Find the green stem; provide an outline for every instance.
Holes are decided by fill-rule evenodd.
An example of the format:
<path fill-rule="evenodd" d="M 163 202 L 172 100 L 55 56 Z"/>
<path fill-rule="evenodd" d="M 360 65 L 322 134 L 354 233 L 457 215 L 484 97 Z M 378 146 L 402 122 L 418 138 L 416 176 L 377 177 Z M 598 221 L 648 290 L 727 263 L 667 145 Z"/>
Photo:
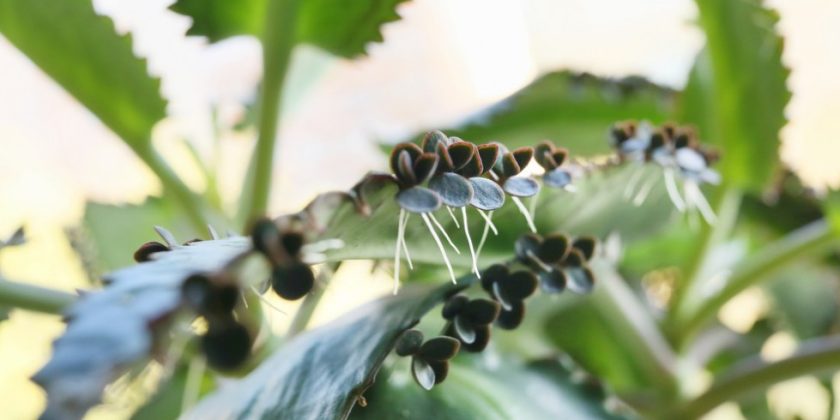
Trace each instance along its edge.
<path fill-rule="evenodd" d="M 836 239 L 830 227 L 826 221 L 822 219 L 811 223 L 794 231 L 782 238 L 764 247 L 757 253 L 749 257 L 737 266 L 722 289 L 711 297 L 705 300 L 693 311 L 681 319 L 677 319 L 682 337 L 690 336 L 718 311 L 726 302 L 747 288 L 760 282 L 781 269 L 803 257 L 812 256 L 818 256 L 830 246 L 836 244 Z"/>
<path fill-rule="evenodd" d="M 325 264 L 320 271 L 316 283 L 316 287 L 306 296 L 295 314 L 287 332 L 287 338 L 291 338 L 305 330 L 311 319 L 327 288 L 332 275 L 337 271 L 340 266 L 341 262 Z"/>
<path fill-rule="evenodd" d="M 243 188 L 243 205 L 249 206 L 243 213 L 246 219 L 258 217 L 265 215 L 269 199 L 275 145 L 280 118 L 283 87 L 293 48 L 296 42 L 296 13 L 299 0 L 269 0 L 262 39 L 263 51 L 263 69 L 264 73 L 261 94 L 258 128 L 259 134 L 256 147 L 251 160 L 253 171 L 246 179 L 246 184 Z"/>
<path fill-rule="evenodd" d="M 150 147 L 146 149 L 134 149 L 138 155 L 150 168 L 157 176 L 163 185 L 165 194 L 168 194 L 175 198 L 182 206 L 194 227 L 198 232 L 205 232 L 207 225 L 207 220 L 202 199 L 187 187 L 171 168 L 154 150 Z"/>
<path fill-rule="evenodd" d="M 686 265 L 682 277 L 682 281 L 675 286 L 674 294 L 669 303 L 668 317 L 666 321 L 666 329 L 672 337 L 675 330 L 679 331 L 680 325 L 674 325 L 674 321 L 679 318 L 686 309 L 686 301 L 701 280 L 704 268 L 706 268 L 708 257 L 715 246 L 725 240 L 734 226 L 739 210 L 741 199 L 741 193 L 737 190 L 731 188 L 723 187 L 718 190 L 713 202 L 717 203 L 716 212 L 718 219 L 715 224 L 704 224 L 698 239 L 698 245 Z"/>
<path fill-rule="evenodd" d="M 778 382 L 804 375 L 818 373 L 825 370 L 840 367 L 840 337 L 835 337 L 815 339 L 802 344 L 794 355 L 784 359 L 770 363 L 764 362 L 757 356 L 738 364 L 727 373 L 719 377 L 708 390 L 695 399 L 663 416 L 663 418 L 698 418 L 723 403 L 750 392 L 758 391 Z"/>
<path fill-rule="evenodd" d="M 66 307 L 75 301 L 77 297 L 69 293 L 27 284 L 0 279 L 0 306 L 4 306 L 51 314 L 61 314 Z"/>
<path fill-rule="evenodd" d="M 591 297 L 590 301 L 620 336 L 620 339 L 637 364 L 643 368 L 648 379 L 666 393 L 673 393 L 677 391 L 677 381 L 675 369 L 677 362 L 676 356 L 666 339 L 661 333 L 656 322 L 649 314 L 648 310 L 614 269 L 597 261 L 592 264 L 599 278 L 599 283 Z"/>

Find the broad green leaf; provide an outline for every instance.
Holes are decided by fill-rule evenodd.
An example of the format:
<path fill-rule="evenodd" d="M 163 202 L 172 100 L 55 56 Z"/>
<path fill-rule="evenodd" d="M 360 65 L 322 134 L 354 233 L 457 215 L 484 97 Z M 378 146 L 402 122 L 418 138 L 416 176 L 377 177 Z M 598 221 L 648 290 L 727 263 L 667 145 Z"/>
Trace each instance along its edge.
<path fill-rule="evenodd" d="M 392 371 L 387 379 L 377 381 L 374 387 L 365 394 L 368 406 L 355 408 L 349 417 L 356 420 L 396 418 L 408 420 L 417 419 L 457 420 L 466 419 L 509 420 L 518 419 L 606 419 L 619 417 L 609 413 L 603 407 L 600 394 L 572 381 L 571 375 L 555 362 L 540 362 L 528 365 L 518 366 L 506 361 L 494 366 L 471 366 L 457 363 L 453 364 L 445 381 L 428 392 L 421 389 L 402 371 Z"/>
<path fill-rule="evenodd" d="M 673 392 L 674 369 L 676 358 L 672 350 L 660 332 L 656 323 L 646 308 L 626 285 L 622 279 L 605 264 L 597 262 L 593 264 L 599 283 L 592 294 L 561 308 L 545 325 L 545 333 L 556 346 L 570 356 L 586 370 L 602 380 L 621 397 L 634 401 L 639 405 L 648 404 Z"/>
<path fill-rule="evenodd" d="M 477 142 L 501 140 L 509 147 L 532 146 L 543 139 L 551 139 L 557 144 L 571 150 L 573 156 L 590 156 L 609 152 L 608 129 L 615 122 L 629 119 L 648 120 L 654 123 L 661 123 L 672 117 L 675 92 L 638 78 L 615 80 L 604 79 L 585 74 L 581 75 L 565 71 L 559 71 L 545 74 L 508 98 L 470 118 L 464 125 L 444 130 L 447 135 L 460 137 L 466 140 Z"/>
<path fill-rule="evenodd" d="M 706 46 L 697 59 L 681 101 L 681 121 L 697 123 L 704 141 L 720 147 L 723 153 L 721 164 L 724 180 L 732 186 L 759 192 L 770 180 L 779 163 L 779 132 L 786 122 L 783 110 L 791 96 L 786 84 L 789 71 L 782 63 L 783 39 L 775 32 L 778 14 L 764 7 L 761 0 L 698 0 L 699 22 L 706 35 Z"/>
<path fill-rule="evenodd" d="M 315 45 L 339 56 L 351 58 L 365 53 L 365 47 L 369 42 L 382 42 L 381 26 L 389 22 L 399 20 L 396 10 L 397 5 L 407 0 L 361 0 L 349 2 L 337 0 L 300 0 L 297 21 L 297 36 L 299 41 Z M 175 12 L 191 17 L 194 22 L 187 34 L 205 36 L 213 42 L 236 35 L 261 35 L 263 31 L 267 0 L 179 0 L 170 8 Z"/>
<path fill-rule="evenodd" d="M 187 419 L 224 418 L 229 419 L 259 418 L 320 419 L 344 418 L 368 387 L 372 386 L 374 378 L 386 356 L 391 352 L 399 335 L 416 324 L 423 315 L 450 293 L 456 290 L 456 286 L 445 285 L 434 289 L 427 286 L 402 289 L 398 295 L 385 297 L 354 310 L 339 320 L 303 334 L 288 342 L 245 378 L 229 384 L 219 391 L 209 396 L 186 415 Z"/>
<path fill-rule="evenodd" d="M 97 272 L 105 272 L 133 264 L 133 253 L 141 244 L 157 239 L 151 226 L 164 226 L 179 238 L 186 240 L 194 239 L 189 234 L 194 234 L 188 219 L 173 201 L 151 197 L 139 205 L 114 205 L 91 202 L 86 203 L 81 241 L 86 243 L 91 249 Z"/>
<path fill-rule="evenodd" d="M 774 303 L 774 309 L 769 316 L 794 333 L 797 338 L 802 339 L 814 338 L 831 333 L 832 328 L 835 324 L 838 312 L 836 276 L 836 269 L 819 264 L 803 262 L 794 265 L 780 273 L 774 280 L 767 283 L 765 287 Z"/>
<path fill-rule="evenodd" d="M 130 36 L 116 34 L 113 23 L 106 17 L 97 15 L 90 0 L 0 0 L 0 33 L 25 54 L 39 67 L 72 95 L 142 156 L 147 156 L 146 150 L 151 147 L 149 140 L 153 125 L 165 116 L 166 103 L 161 97 L 159 80 L 148 76 L 145 60 L 134 56 Z"/>

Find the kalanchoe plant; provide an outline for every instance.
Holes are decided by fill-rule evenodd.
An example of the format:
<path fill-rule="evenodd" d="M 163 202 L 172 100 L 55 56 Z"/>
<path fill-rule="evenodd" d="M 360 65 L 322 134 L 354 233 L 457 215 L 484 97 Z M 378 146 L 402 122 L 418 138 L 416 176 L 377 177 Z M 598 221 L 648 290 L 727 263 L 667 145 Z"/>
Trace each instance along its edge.
<path fill-rule="evenodd" d="M 272 184 L 279 133 L 283 133 L 286 78 L 296 45 L 305 43 L 349 60 L 364 53 L 366 44 L 382 40 L 381 25 L 399 19 L 397 1 L 374 2 L 296 1 L 176 1 L 171 10 L 194 20 L 187 34 L 214 42 L 230 36 L 259 36 L 264 65 L 256 103 L 240 104 L 255 113 L 239 134 L 255 133 L 250 171 L 237 198 L 216 192 L 217 180 L 230 175 L 203 164 L 205 191 L 192 190 L 156 149 L 158 125 L 170 109 L 144 59 L 135 55 L 130 34 L 122 35 L 91 1 L 0 0 L 0 32 L 126 144 L 159 179 L 164 194 L 130 210 L 89 202 L 83 228 L 106 271 L 99 288 L 70 293 L 0 278 L 0 322 L 20 323 L 9 310 L 33 310 L 61 316 L 67 330 L 54 342 L 51 360 L 31 378 L 47 392 L 43 419 L 81 419 L 111 384 L 150 383 L 148 372 L 161 372 L 157 396 L 145 400 L 134 418 L 209 418 L 378 419 L 382 418 L 699 419 L 716 407 L 788 379 L 840 369 L 840 340 L 837 336 L 836 257 L 840 201 L 811 196 L 793 176 L 772 189 L 779 202 L 770 206 L 763 195 L 779 168 L 779 131 L 786 123 L 788 71 L 781 62 L 783 41 L 774 29 L 778 16 L 759 0 L 697 0 L 697 21 L 707 39 L 681 93 L 632 76 L 616 80 L 562 70 L 545 74 L 517 93 L 456 126 L 395 147 L 389 174 L 370 174 L 349 190 L 320 195 L 300 212 L 268 220 L 270 195 L 285 193 Z M 334 270 L 348 260 L 388 261 L 395 253 L 395 286 L 403 254 L 412 269 L 409 241 L 418 267 L 398 294 L 381 297 L 316 328 L 307 329 Z M 747 289 L 760 291 L 770 308 L 749 332 L 732 331 L 720 308 Z M 128 224 L 166 224 L 185 239 L 201 235 L 209 222 L 233 234 L 183 242 L 158 227 L 162 241 L 145 243 L 135 254 L 136 264 L 119 269 L 148 237 L 137 237 Z M 282 298 L 302 301 L 282 339 L 264 319 L 275 309 L 263 295 L 270 287 Z M 783 360 L 767 361 L 760 356 L 765 343 L 778 334 L 794 337 L 801 347 Z M 388 375 L 394 353 L 411 358 L 411 373 L 422 388 L 404 386 L 405 375 Z M 746 418 L 766 418 L 772 410 L 760 397 L 738 407 Z M 433 238 L 406 236 L 407 219 L 417 213 Z M 2 236 L 3 264 L 16 256 L 4 248 L 23 242 L 20 233 Z M 414 327 L 442 322 L 442 336 L 426 340 Z M 488 346 L 492 326 L 511 330 L 502 346 Z M 471 255 L 447 255 L 442 240 L 459 252 L 461 228 Z M 467 212 L 479 212 L 485 228 L 476 248 L 469 233 L 481 229 L 480 218 L 469 223 Z M 618 122 L 614 119 L 679 121 L 679 125 Z M 566 289 L 591 296 L 542 299 Z M 726 156 L 716 167 L 717 154 L 699 140 L 706 139 Z M 220 118 L 207 132 L 231 131 Z M 442 305 L 443 319 L 420 319 Z M 455 285 L 437 277 L 445 265 Z M 353 287 L 368 287 L 355 271 Z M 527 229 L 518 224 L 517 210 L 527 219 Z M 480 284 L 490 298 L 474 297 Z M 120 392 L 107 393 L 123 407 Z M 445 206 L 450 219 L 434 215 Z M 673 217 L 675 208 L 689 217 Z"/>
<path fill-rule="evenodd" d="M 584 236 L 571 240 L 563 234 L 555 233 L 543 237 L 532 234 L 524 235 L 516 241 L 516 253 L 517 259 L 537 272 L 543 290 L 549 293 L 558 293 L 567 288 L 572 291 L 580 293 L 587 293 L 591 291 L 595 281 L 595 276 L 587 263 L 595 254 L 596 238 Z"/>

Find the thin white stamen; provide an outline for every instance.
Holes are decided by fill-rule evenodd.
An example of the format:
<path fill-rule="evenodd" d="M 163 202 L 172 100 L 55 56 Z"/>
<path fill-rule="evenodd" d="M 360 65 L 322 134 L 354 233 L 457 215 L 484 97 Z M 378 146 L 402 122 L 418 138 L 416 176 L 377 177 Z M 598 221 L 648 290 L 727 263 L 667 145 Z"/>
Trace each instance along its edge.
<path fill-rule="evenodd" d="M 656 179 L 651 179 L 641 187 L 638 194 L 634 197 L 633 204 L 638 207 L 642 205 L 651 191 L 655 183 Z"/>
<path fill-rule="evenodd" d="M 498 235 L 498 231 L 495 225 L 492 221 L 492 220 L 491 216 L 493 212 L 491 210 L 489 213 L 485 213 L 481 210 L 476 209 L 483 218 L 484 218 L 486 225 L 487 226 L 493 231 L 494 235 Z"/>
<path fill-rule="evenodd" d="M 394 269 L 394 283 L 393 294 L 396 295 L 398 291 L 399 287 L 400 263 L 400 259 L 401 242 L 403 238 L 404 234 L 404 230 L 403 219 L 405 215 L 405 210 L 401 209 L 399 214 L 398 223 L 398 235 L 397 240 L 395 246 Z"/>
<path fill-rule="evenodd" d="M 262 295 L 261 295 L 256 287 L 252 286 L 250 287 L 254 294 L 259 298 L 262 303 L 268 306 L 272 309 L 284 315 L 288 314 L 273 304 L 266 298 Z"/>
<path fill-rule="evenodd" d="M 472 260 L 472 267 L 473 271 L 480 280 L 480 273 L 478 269 L 477 262 L 477 257 L 474 249 L 469 230 L 467 216 L 466 207 L 462 207 L 461 209 L 464 225 L 465 235 L 467 239 L 469 249 L 471 254 Z"/>
<path fill-rule="evenodd" d="M 479 257 L 488 236 L 489 231 L 491 226 L 490 220 L 493 212 L 492 211 L 487 214 L 487 219 L 485 219 L 485 223 L 481 239 L 478 247 L 476 253 L 478 259 L 478 255 Z M 482 212 L 479 210 L 480 214 Z"/>
<path fill-rule="evenodd" d="M 444 228 L 442 226 L 437 220 L 432 213 L 427 213 L 429 217 L 433 222 L 435 226 L 439 229 L 450 246 L 454 249 L 456 253 L 460 255 L 460 251 L 454 244 Z"/>
<path fill-rule="evenodd" d="M 401 242 L 402 248 L 407 262 L 410 270 L 413 270 L 413 263 L 407 246 L 407 242 L 405 236 L 406 227 L 411 213 L 406 212 L 402 222 L 402 229 L 404 233 Z"/>
<path fill-rule="evenodd" d="M 455 224 L 456 228 L 460 228 L 460 226 L 457 218 L 453 211 L 452 207 L 448 206 L 446 206 L 446 208 L 451 218 Z"/>
<path fill-rule="evenodd" d="M 534 233 L 538 232 L 531 217 L 521 200 L 517 197 L 512 197 L 512 201 L 514 202 L 516 206 L 525 218 L 530 230 Z"/>
<path fill-rule="evenodd" d="M 686 181 L 685 186 L 687 195 L 690 191 L 692 201 L 694 202 L 704 219 L 709 224 L 714 224 L 716 221 L 716 217 L 708 202 L 699 187 L 698 184 L 692 181 Z"/>
<path fill-rule="evenodd" d="M 498 181 L 499 179 L 498 175 L 496 175 L 492 170 L 487 172 L 493 180 Z"/>
<path fill-rule="evenodd" d="M 640 167 L 633 167 L 632 172 L 628 181 L 625 187 L 623 197 L 628 200 L 633 196 L 637 186 L 642 177 L 644 173 L 643 169 Z"/>
<path fill-rule="evenodd" d="M 531 215 L 532 219 L 535 218 L 535 214 L 539 195 L 535 195 L 530 199 L 529 206 L 529 214 Z"/>
<path fill-rule="evenodd" d="M 447 255 L 442 243 L 430 221 L 427 213 L 421 213 L 421 216 L 438 247 L 440 251 L 450 275 L 454 285 L 456 282 L 455 275 L 450 262 Z"/>
<path fill-rule="evenodd" d="M 669 168 L 664 168 L 664 174 L 666 189 L 671 200 L 674 205 L 678 211 L 683 212 L 685 211 L 686 207 L 685 203 L 678 189 L 675 179 L 674 171 Z"/>

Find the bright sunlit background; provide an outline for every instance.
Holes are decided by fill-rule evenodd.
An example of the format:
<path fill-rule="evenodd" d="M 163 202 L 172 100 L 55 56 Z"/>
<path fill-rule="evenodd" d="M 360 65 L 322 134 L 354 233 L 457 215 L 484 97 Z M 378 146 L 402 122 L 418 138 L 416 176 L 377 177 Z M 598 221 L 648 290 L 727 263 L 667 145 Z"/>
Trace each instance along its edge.
<path fill-rule="evenodd" d="M 347 188 L 368 170 L 385 167 L 377 141 L 394 141 L 425 128 L 448 125 L 518 90 L 544 71 L 571 69 L 606 76 L 643 75 L 659 83 L 681 88 L 704 38 L 691 22 L 697 12 L 691 0 L 413 0 L 399 8 L 402 20 L 384 27 L 385 44 L 369 46 L 369 57 L 352 62 L 334 59 L 310 47 L 299 47 L 295 52 L 277 160 L 271 206 L 273 213 L 296 210 L 317 193 Z M 0 236 L 6 236 L 23 223 L 30 242 L 0 254 L 0 269 L 10 279 L 70 290 L 89 286 L 84 269 L 66 239 L 65 228 L 79 224 L 86 199 L 112 203 L 138 203 L 161 190 L 151 172 L 100 122 L 0 36 Z M 95 0 L 99 11 L 114 18 L 119 30 L 133 33 L 137 53 L 148 58 L 151 71 L 160 76 L 171 116 L 156 127 L 155 144 L 194 188 L 203 189 L 201 177 L 183 142 L 194 144 L 205 162 L 214 162 L 220 172 L 220 185 L 225 204 L 234 205 L 255 133 L 220 130 L 247 116 L 241 103 L 252 98 L 261 75 L 260 44 L 253 38 L 239 37 L 210 46 L 203 39 L 184 37 L 190 20 L 166 10 L 171 0 L 122 1 Z M 783 159 L 816 189 L 840 184 L 840 77 L 840 2 L 824 0 L 776 0 L 768 2 L 781 12 L 780 30 L 786 38 L 785 61 L 793 70 L 788 84 L 794 94 L 787 111 L 790 122 L 784 131 Z M 56 317 L 16 311 L 0 327 L 0 401 L 4 419 L 34 418 L 44 404 L 43 392 L 27 379 L 48 359 L 51 342 L 64 328 Z M 319 313 L 316 322 L 322 322 L 390 288 L 388 278 L 363 276 L 365 284 L 352 283 L 347 272 L 371 269 L 359 262 L 346 269 L 342 280 L 328 292 L 330 313 Z M 792 409 L 809 418 L 824 418 L 825 412 L 806 402 L 824 398 L 806 379 L 785 383 L 774 403 L 782 413 Z M 724 313 L 734 325 L 762 308 L 761 297 L 748 297 L 738 309 Z M 768 349 L 768 358 L 791 347 L 789 336 Z M 122 416 L 118 408 L 97 410 L 92 416 Z M 219 135 L 223 152 L 214 157 L 212 143 Z M 288 317 L 275 313 L 273 320 L 281 330 Z M 725 406 L 715 412 L 722 417 L 738 416 Z M 794 404 L 801 393 L 809 395 L 805 403 Z"/>

